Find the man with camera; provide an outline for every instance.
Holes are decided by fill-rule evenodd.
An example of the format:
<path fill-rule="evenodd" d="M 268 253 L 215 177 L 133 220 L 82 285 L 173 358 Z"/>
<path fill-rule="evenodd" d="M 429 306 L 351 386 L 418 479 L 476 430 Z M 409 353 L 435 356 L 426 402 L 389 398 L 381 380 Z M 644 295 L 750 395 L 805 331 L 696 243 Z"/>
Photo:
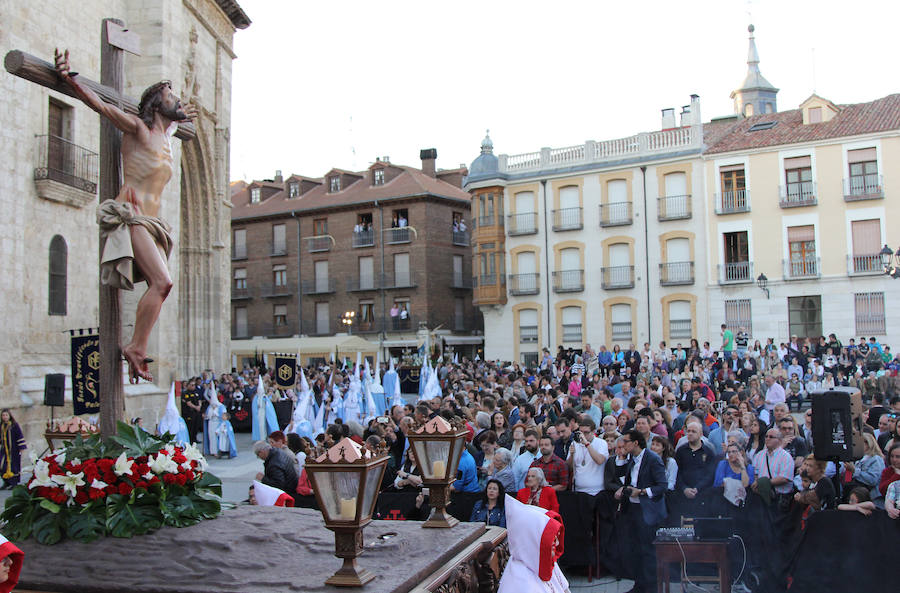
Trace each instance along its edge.
<path fill-rule="evenodd" d="M 568 464 L 574 472 L 574 488 L 576 492 L 583 492 L 593 496 L 604 489 L 605 464 L 609 454 L 607 441 L 596 437 L 594 432 L 596 427 L 592 418 L 586 415 L 582 415 L 579 421 L 579 428 L 574 434 L 574 442 L 569 451 Z"/>

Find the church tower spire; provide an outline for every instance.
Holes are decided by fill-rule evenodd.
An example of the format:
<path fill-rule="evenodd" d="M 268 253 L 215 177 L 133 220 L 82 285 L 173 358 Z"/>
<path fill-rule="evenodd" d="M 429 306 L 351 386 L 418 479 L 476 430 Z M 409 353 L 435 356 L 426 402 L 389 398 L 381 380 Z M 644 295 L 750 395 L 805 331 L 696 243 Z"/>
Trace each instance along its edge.
<path fill-rule="evenodd" d="M 755 41 L 755 28 L 751 23 L 748 28 L 749 36 L 749 45 L 747 63 L 748 67 L 746 76 L 740 88 L 734 91 L 730 95 L 734 102 L 735 113 L 747 117 L 767 113 L 777 112 L 776 96 L 779 89 L 775 88 L 761 73 L 759 67 L 759 56 Z"/>

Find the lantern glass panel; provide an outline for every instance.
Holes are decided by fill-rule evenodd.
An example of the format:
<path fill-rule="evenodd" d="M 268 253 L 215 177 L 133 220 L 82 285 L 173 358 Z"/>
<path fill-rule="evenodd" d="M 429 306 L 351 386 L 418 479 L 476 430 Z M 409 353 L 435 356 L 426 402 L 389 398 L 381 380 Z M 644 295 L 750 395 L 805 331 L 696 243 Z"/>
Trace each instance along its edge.
<path fill-rule="evenodd" d="M 421 470 L 426 478 L 431 479 L 445 479 L 448 474 L 448 462 L 450 450 L 450 443 L 445 440 L 428 440 L 416 442 L 418 446 L 417 453 L 422 453 L 424 448 L 424 455 L 419 456 L 422 464 Z"/>
<path fill-rule="evenodd" d="M 365 521 L 371 517 L 383 475 L 386 463 L 371 467 L 366 474 L 366 481 L 363 499 L 363 503 L 360 520 Z"/>
<path fill-rule="evenodd" d="M 464 437 L 455 438 L 452 443 L 453 446 L 449 453 L 453 453 L 449 457 L 449 469 L 447 476 L 457 476 L 459 462 L 464 446 Z"/>
<path fill-rule="evenodd" d="M 315 486 L 319 492 L 327 519 L 331 521 L 355 521 L 357 512 L 361 469 L 346 471 L 322 471 L 310 472 L 313 476 Z"/>

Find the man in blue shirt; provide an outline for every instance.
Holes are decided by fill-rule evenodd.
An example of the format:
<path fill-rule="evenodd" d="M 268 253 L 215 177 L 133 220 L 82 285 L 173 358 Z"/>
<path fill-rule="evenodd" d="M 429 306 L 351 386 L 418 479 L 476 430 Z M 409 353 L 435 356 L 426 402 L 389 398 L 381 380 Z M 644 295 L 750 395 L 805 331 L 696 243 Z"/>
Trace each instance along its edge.
<path fill-rule="evenodd" d="M 464 448 L 460 457 L 458 468 L 458 474 L 459 478 L 451 484 L 451 491 L 477 493 L 481 491 L 478 484 L 478 479 L 475 461 L 472 455 Z"/>

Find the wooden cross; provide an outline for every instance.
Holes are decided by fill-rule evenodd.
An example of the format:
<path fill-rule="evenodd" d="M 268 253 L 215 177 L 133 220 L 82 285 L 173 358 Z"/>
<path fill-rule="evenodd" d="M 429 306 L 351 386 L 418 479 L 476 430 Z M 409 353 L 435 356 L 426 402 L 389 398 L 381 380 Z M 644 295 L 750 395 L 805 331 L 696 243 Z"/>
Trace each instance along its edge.
<path fill-rule="evenodd" d="M 106 437 L 116 434 L 116 422 L 125 419 L 125 406 L 122 373 L 122 356 L 120 348 L 121 326 L 121 308 L 118 289 L 99 284 L 100 367 L 99 386 L 101 411 L 100 420 L 101 434 Z M 139 39 L 136 34 L 125 29 L 123 20 L 107 18 L 103 20 L 101 30 L 101 82 L 97 83 L 79 76 L 80 84 L 89 87 L 103 100 L 131 114 L 138 114 L 138 101 L 123 95 L 124 67 L 124 50 L 138 55 Z M 99 201 L 116 199 L 122 184 L 121 147 L 122 134 L 107 118 L 101 118 L 101 127 L 99 157 Z M 18 50 L 11 50 L 5 57 L 5 68 L 12 74 L 64 94 L 75 97 L 74 91 L 58 76 L 55 65 Z M 192 122 L 180 122 L 175 136 L 183 140 L 191 140 L 197 136 Z"/>

